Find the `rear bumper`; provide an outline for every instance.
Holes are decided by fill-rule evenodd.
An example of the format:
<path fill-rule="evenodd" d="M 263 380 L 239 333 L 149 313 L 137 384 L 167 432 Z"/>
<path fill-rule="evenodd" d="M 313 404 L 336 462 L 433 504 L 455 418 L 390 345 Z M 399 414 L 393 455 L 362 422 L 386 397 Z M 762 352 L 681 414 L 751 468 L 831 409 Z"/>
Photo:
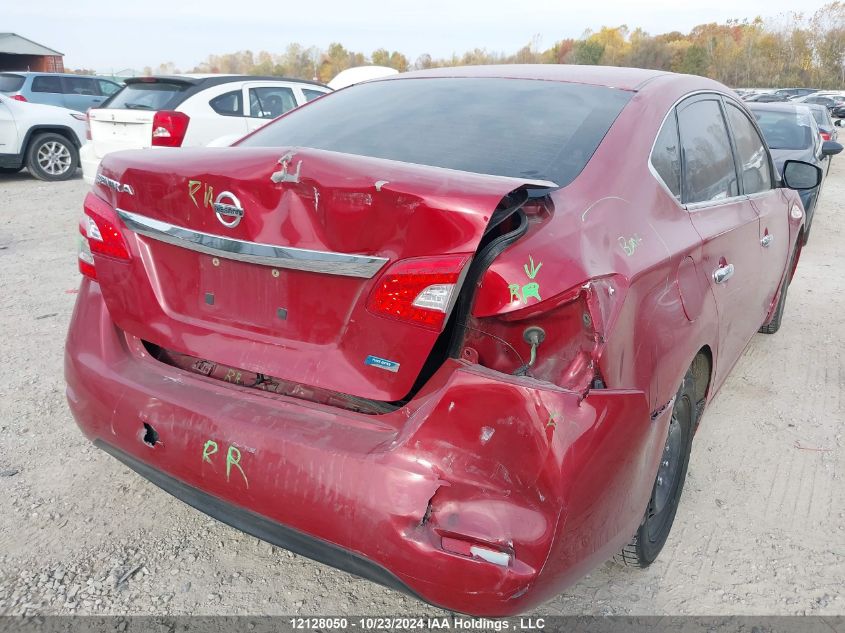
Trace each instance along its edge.
<path fill-rule="evenodd" d="M 95 153 L 91 142 L 84 143 L 79 151 L 80 160 L 80 164 L 82 168 L 83 178 L 88 184 L 93 184 L 100 164 L 100 160 Z"/>
<path fill-rule="evenodd" d="M 624 544 L 637 527 L 650 492 L 668 417 L 652 420 L 642 392 L 602 390 L 582 395 L 529 379 L 510 377 L 456 361 L 447 362 L 411 404 L 389 414 L 368 416 L 223 383 L 162 364 L 146 355 L 138 341 L 118 330 L 111 321 L 97 283 L 84 280 L 81 287 L 68 336 L 65 360 L 68 402 L 78 424 L 90 439 L 150 480 L 195 507 L 260 538 L 455 611 L 492 616 L 521 612 L 560 592 Z M 460 554 L 454 542 L 473 544 L 508 554 L 507 566 Z M 142 441 L 148 428 L 155 429 L 159 441 L 152 447 Z"/>

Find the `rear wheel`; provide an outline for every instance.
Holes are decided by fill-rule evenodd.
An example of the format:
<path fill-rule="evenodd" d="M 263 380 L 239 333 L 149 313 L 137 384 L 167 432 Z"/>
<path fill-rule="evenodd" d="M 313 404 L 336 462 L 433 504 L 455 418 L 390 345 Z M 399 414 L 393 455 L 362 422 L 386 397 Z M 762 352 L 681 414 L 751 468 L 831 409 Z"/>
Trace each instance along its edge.
<path fill-rule="evenodd" d="M 642 522 L 630 543 L 624 547 L 618 557 L 624 564 L 639 567 L 646 567 L 655 560 L 665 544 L 674 520 L 686 477 L 696 414 L 694 380 L 692 371 L 688 371 L 677 393 L 673 407 L 667 437 L 650 499 Z"/>
<path fill-rule="evenodd" d="M 79 162 L 78 151 L 74 144 L 62 135 L 54 133 L 45 133 L 37 136 L 31 141 L 27 150 L 26 165 L 32 175 L 39 179 L 47 181 L 57 181 L 66 180 L 74 176 Z"/>

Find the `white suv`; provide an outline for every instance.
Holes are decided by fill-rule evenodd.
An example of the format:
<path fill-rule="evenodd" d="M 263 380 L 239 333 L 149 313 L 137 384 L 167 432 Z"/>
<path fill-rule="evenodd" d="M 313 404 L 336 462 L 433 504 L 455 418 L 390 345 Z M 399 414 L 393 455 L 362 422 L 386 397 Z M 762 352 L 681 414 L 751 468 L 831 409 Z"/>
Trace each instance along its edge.
<path fill-rule="evenodd" d="M 331 91 L 324 85 L 303 80 L 217 75 L 186 75 L 182 76 L 142 77 L 127 79 L 123 88 L 100 106 L 88 111 L 90 141 L 83 146 L 80 153 L 84 179 L 93 184 L 101 158 L 112 151 L 135 148 L 202 146 L 221 137 L 239 138 L 286 112 Z"/>
<path fill-rule="evenodd" d="M 85 137 L 86 130 L 85 115 L 62 107 L 22 102 L 0 95 L 0 174 L 16 173 L 26 167 L 33 176 L 42 180 L 51 181 L 67 180 L 75 175 L 79 162 L 79 148 Z"/>

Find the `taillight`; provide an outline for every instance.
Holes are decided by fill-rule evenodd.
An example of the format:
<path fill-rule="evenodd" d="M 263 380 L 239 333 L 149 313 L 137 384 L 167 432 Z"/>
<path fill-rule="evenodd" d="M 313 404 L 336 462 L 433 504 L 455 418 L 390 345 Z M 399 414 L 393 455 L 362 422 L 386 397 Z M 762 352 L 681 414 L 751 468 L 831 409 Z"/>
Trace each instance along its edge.
<path fill-rule="evenodd" d="M 22 102 L 26 102 L 28 101 L 22 94 L 11 95 L 11 99 L 16 100 Z"/>
<path fill-rule="evenodd" d="M 163 147 L 180 147 L 185 137 L 190 118 L 182 112 L 172 111 L 158 111 L 154 115 L 152 127 L 152 145 Z"/>
<path fill-rule="evenodd" d="M 94 280 L 97 280 L 93 257 L 88 240 L 87 231 L 87 226 L 89 218 L 86 215 L 79 225 L 78 248 L 78 268 L 80 273 Z"/>
<path fill-rule="evenodd" d="M 824 132 L 820 132 L 821 137 L 823 141 L 827 141 L 831 140 L 831 135 L 828 133 Z"/>
<path fill-rule="evenodd" d="M 469 255 L 450 255 L 438 257 L 409 259 L 397 262 L 380 278 L 368 301 L 368 309 L 378 315 L 407 322 L 437 331 L 442 330 L 448 315 L 456 299 L 463 271 L 469 259 Z"/>
<path fill-rule="evenodd" d="M 84 239 L 79 243 L 78 264 L 81 273 L 93 279 L 97 279 L 95 267 L 94 255 L 103 256 L 118 260 L 126 261 L 130 259 L 128 248 L 118 227 L 119 221 L 110 206 L 104 201 L 93 194 L 89 193 L 85 200 L 84 207 L 84 215 L 80 223 L 79 230 Z"/>

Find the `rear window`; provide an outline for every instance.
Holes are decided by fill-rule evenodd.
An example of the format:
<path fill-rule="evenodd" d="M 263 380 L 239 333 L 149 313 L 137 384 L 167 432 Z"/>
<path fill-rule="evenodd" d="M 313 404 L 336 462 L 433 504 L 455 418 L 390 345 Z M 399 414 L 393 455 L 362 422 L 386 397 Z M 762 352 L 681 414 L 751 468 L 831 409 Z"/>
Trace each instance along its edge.
<path fill-rule="evenodd" d="M 547 81 L 487 78 L 434 78 L 383 81 L 360 84 L 331 94 L 268 125 L 238 145 L 266 147 L 300 146 L 486 174 L 553 181 L 562 187 L 569 184 L 582 170 L 622 109 L 632 97 L 632 93 L 610 88 Z"/>
<path fill-rule="evenodd" d="M 817 123 L 821 126 L 829 125 L 829 117 L 827 111 L 819 109 L 813 108 L 812 107 L 811 111 Z"/>
<path fill-rule="evenodd" d="M 166 110 L 175 108 L 181 101 L 182 93 L 188 89 L 191 85 L 178 82 L 157 81 L 151 82 L 128 83 L 102 106 L 106 108 L 121 109 Z"/>
<path fill-rule="evenodd" d="M 60 76 L 43 75 L 45 76 L 34 76 L 32 83 L 32 92 L 49 93 L 63 93 L 62 80 Z"/>
<path fill-rule="evenodd" d="M 800 112 L 782 112 L 758 110 L 754 110 L 753 113 L 757 119 L 766 141 L 771 149 L 794 150 L 807 149 L 813 145 L 813 133 L 811 121 L 808 114 Z"/>
<path fill-rule="evenodd" d="M 0 74 L 0 92 L 16 92 L 24 85 L 24 77 L 17 75 L 8 75 Z"/>

